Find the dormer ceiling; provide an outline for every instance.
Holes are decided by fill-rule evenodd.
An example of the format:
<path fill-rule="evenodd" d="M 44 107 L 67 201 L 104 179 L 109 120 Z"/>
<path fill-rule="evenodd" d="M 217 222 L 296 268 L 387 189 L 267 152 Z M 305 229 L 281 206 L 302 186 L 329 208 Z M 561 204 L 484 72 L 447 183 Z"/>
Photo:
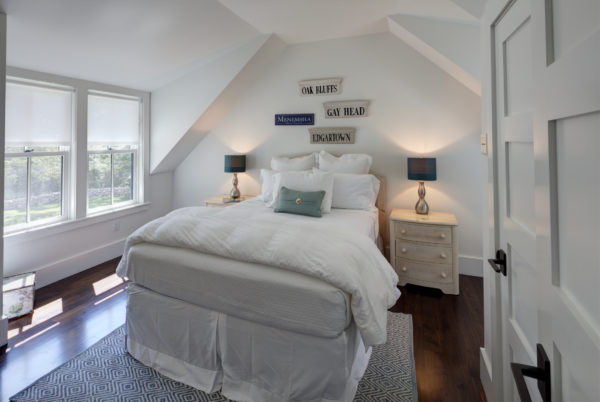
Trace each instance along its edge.
<path fill-rule="evenodd" d="M 155 90 L 264 33 L 274 33 L 288 44 L 339 38 L 388 31 L 388 15 L 405 14 L 459 21 L 476 21 L 463 4 L 467 0 L 304 0 L 175 0 L 0 0 L 0 8 L 8 15 L 7 65 L 145 90 Z"/>

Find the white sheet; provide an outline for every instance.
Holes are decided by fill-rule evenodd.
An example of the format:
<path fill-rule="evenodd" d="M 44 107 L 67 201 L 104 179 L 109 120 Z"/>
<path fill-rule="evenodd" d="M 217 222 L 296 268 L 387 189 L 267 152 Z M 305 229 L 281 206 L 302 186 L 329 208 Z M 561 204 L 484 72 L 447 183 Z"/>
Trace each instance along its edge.
<path fill-rule="evenodd" d="M 278 329 L 233 317 L 155 293 L 130 283 L 128 290 L 127 321 L 127 348 L 132 355 L 143 363 L 156 369 L 164 375 L 207 392 L 212 392 L 221 388 L 224 395 L 233 400 L 264 402 L 298 401 L 329 402 L 351 402 L 358 384 L 368 364 L 370 352 L 365 350 L 355 325 L 351 325 L 336 338 L 321 338 Z"/>
<path fill-rule="evenodd" d="M 164 295 L 236 317 L 282 329 L 324 337 L 336 337 L 351 323 L 349 295 L 329 284 L 309 276 L 259 264 L 238 261 L 185 249 L 143 243 L 133 246 L 129 253 L 129 277 L 130 281 Z"/>
<path fill-rule="evenodd" d="M 350 294 L 352 315 L 367 347 L 386 342 L 387 309 L 395 303 L 400 293 L 396 286 L 398 278 L 393 269 L 381 254 L 371 239 L 364 235 L 338 226 L 331 227 L 318 222 L 319 218 L 306 218 L 291 222 L 289 214 L 262 213 L 248 204 L 223 209 L 205 208 L 182 208 L 142 226 L 128 238 L 125 252 L 117 270 L 118 275 L 129 277 L 129 252 L 134 245 L 145 242 L 192 249 L 204 253 L 213 254 L 237 260 L 266 264 L 316 277 Z"/>

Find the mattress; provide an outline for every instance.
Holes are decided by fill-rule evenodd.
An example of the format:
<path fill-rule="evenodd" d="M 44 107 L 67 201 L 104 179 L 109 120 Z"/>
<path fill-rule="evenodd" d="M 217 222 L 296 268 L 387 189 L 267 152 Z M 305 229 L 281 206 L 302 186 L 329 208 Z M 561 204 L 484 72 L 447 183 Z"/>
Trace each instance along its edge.
<path fill-rule="evenodd" d="M 129 256 L 129 279 L 136 284 L 164 295 L 239 318 L 290 331 L 324 337 L 336 337 L 351 323 L 351 316 L 349 295 L 341 290 L 318 279 L 302 274 L 265 265 L 238 261 L 181 248 L 142 243 L 132 247 Z M 309 218 L 321 225 L 333 225 L 344 230 L 358 231 L 376 241 L 378 232 L 377 211 L 335 210 L 319 219 L 281 213 L 282 219 L 291 222 Z M 266 208 L 261 201 L 250 200 L 231 207 L 248 209 L 249 214 L 273 213 L 272 208 Z"/>

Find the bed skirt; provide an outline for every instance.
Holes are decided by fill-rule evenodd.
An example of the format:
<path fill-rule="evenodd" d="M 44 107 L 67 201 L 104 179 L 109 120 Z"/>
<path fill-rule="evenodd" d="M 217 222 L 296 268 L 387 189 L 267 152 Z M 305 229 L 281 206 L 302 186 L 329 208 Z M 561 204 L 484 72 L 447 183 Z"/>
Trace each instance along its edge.
<path fill-rule="evenodd" d="M 259 402 L 305 401 L 326 402 L 349 402 L 353 400 L 359 381 L 367 367 L 371 350 L 365 351 L 359 332 L 353 322 L 338 337 L 328 338 L 297 333 L 260 324 L 211 310 L 160 294 L 131 283 L 128 288 L 127 319 L 127 349 L 133 357 L 168 377 L 209 393 L 221 389 L 223 395 L 233 400 Z"/>

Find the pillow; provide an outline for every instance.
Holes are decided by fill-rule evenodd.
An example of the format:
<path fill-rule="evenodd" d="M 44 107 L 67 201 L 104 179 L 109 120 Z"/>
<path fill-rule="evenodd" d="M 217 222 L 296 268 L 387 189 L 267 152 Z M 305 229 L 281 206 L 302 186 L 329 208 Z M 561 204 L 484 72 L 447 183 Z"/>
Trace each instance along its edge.
<path fill-rule="evenodd" d="M 345 154 L 338 158 L 325 151 L 321 151 L 318 156 L 319 165 L 318 166 L 320 170 L 342 173 L 365 174 L 369 173 L 372 163 L 372 156 L 365 154 Z"/>
<path fill-rule="evenodd" d="M 321 205 L 321 209 L 323 213 L 329 213 L 331 210 L 333 187 L 333 174 L 325 172 L 319 172 L 305 171 L 303 172 L 282 172 L 274 174 L 274 185 L 273 198 L 268 206 L 273 207 L 278 204 L 280 189 L 285 186 L 285 187 L 294 189 L 298 191 L 320 191 L 322 190 L 326 192 Z"/>
<path fill-rule="evenodd" d="M 273 197 L 274 185 L 274 176 L 276 172 L 272 170 L 266 169 L 261 169 L 260 171 L 261 193 L 261 197 L 262 201 L 266 202 L 270 202 Z"/>
<path fill-rule="evenodd" d="M 277 207 L 274 210 L 274 212 L 280 212 L 296 214 L 317 217 L 321 217 L 321 205 L 326 192 L 322 190 L 321 191 L 305 192 L 289 189 L 283 185 L 280 190 L 280 195 Z"/>
<path fill-rule="evenodd" d="M 370 210 L 375 206 L 380 187 L 380 181 L 374 176 L 370 174 L 358 174 L 334 173 L 334 179 L 332 201 L 332 208 Z"/>
<path fill-rule="evenodd" d="M 309 155 L 292 158 L 286 157 L 273 157 L 271 160 L 271 169 L 278 171 L 296 171 L 309 170 L 316 166 L 316 156 L 314 152 Z"/>

